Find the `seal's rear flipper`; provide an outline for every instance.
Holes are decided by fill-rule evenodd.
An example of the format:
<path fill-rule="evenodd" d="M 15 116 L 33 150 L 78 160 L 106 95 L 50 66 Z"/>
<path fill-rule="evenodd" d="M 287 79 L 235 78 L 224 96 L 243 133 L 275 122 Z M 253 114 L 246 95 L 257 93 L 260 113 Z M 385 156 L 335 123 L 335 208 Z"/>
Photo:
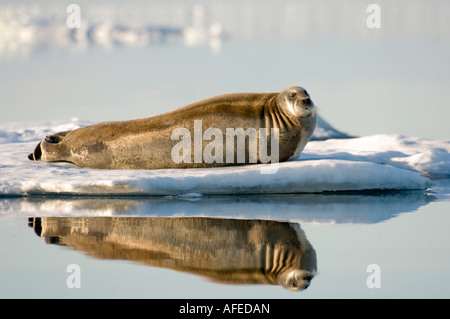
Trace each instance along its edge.
<path fill-rule="evenodd" d="M 39 142 L 39 143 L 36 147 L 33 153 L 29 154 L 28 157 L 31 160 L 37 161 L 41 159 L 42 153 L 41 146 L 41 142 Z"/>
<path fill-rule="evenodd" d="M 64 150 L 66 149 L 62 143 L 66 135 L 72 131 L 62 131 L 64 132 L 59 132 L 55 134 L 46 136 L 44 139 L 39 142 L 35 149 L 33 153 L 29 154 L 28 157 L 30 160 L 39 161 L 39 160 L 46 161 L 66 161 L 66 156 Z"/>

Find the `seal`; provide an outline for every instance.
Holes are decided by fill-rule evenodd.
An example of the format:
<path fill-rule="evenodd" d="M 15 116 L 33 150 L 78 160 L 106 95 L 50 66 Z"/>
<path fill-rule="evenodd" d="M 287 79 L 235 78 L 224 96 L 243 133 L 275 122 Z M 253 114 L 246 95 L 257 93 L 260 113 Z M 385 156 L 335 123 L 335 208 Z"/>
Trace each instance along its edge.
<path fill-rule="evenodd" d="M 28 158 L 37 161 L 54 162 L 61 161 L 70 162 L 81 167 L 100 169 L 145 169 L 196 168 L 257 163 L 282 162 L 298 157 L 313 133 L 316 123 L 316 108 L 306 90 L 296 85 L 280 92 L 270 93 L 235 93 L 221 95 L 203 100 L 157 116 L 125 121 L 104 122 L 86 126 L 70 131 L 59 132 L 42 139 Z"/>

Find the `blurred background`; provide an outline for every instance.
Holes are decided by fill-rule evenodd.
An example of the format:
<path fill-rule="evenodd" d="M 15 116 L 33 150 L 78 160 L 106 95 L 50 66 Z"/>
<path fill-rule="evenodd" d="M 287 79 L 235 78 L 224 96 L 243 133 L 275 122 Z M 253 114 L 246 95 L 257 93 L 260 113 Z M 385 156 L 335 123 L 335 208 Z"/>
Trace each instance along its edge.
<path fill-rule="evenodd" d="M 236 92 L 267 92 L 280 91 L 289 86 L 298 85 L 305 87 L 318 107 L 321 116 L 337 129 L 358 136 L 378 134 L 403 134 L 435 139 L 448 139 L 450 135 L 449 119 L 450 85 L 450 2 L 444 0 L 372 1 L 331 0 L 317 1 L 222 0 L 108 1 L 51 1 L 0 0 L 0 124 L 8 122 L 68 121 L 73 118 L 90 121 L 125 120 L 156 115 L 217 94 Z M 371 3 L 377 3 L 381 10 L 380 28 L 368 28 L 367 21 L 371 13 L 366 10 Z M 70 28 L 68 24 L 76 12 L 67 9 L 71 2 L 79 6 L 80 28 Z"/>

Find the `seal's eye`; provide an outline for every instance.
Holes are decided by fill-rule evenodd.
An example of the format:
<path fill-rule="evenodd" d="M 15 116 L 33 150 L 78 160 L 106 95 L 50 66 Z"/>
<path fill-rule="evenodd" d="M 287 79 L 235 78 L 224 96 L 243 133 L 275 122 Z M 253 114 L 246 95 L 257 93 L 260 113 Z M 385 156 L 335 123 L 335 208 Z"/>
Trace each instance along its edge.
<path fill-rule="evenodd" d="M 296 92 L 290 92 L 289 94 L 289 98 L 293 99 L 294 98 L 296 97 Z"/>

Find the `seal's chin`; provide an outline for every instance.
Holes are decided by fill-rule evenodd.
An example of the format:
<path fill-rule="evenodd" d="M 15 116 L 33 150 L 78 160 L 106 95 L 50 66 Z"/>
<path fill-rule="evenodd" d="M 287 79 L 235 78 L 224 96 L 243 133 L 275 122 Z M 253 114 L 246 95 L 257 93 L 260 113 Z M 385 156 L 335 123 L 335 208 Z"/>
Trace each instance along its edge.
<path fill-rule="evenodd" d="M 301 118 L 314 117 L 316 114 L 315 108 L 313 107 L 311 108 L 305 109 L 301 111 L 300 116 Z"/>

